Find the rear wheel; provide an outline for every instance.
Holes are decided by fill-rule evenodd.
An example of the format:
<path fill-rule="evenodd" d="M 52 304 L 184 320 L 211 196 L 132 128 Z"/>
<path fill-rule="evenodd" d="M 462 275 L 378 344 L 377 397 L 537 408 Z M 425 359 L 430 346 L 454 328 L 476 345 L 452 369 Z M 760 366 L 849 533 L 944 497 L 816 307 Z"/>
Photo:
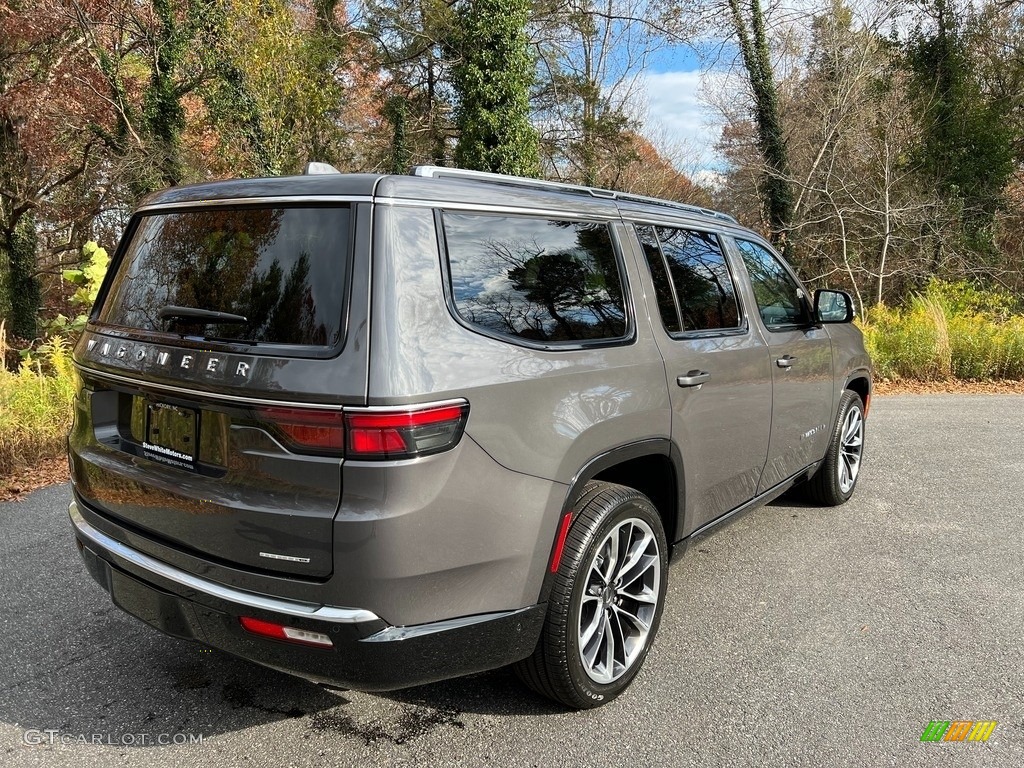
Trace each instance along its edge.
<path fill-rule="evenodd" d="M 632 488 L 602 482 L 589 482 L 574 506 L 577 515 L 572 523 L 549 599 L 546 622 L 534 654 L 516 666 L 517 675 L 532 689 L 569 707 L 581 709 L 597 707 L 614 699 L 632 682 L 649 650 L 660 622 L 666 588 L 667 544 L 660 516 L 647 497 Z"/>
<path fill-rule="evenodd" d="M 805 494 L 809 500 L 823 506 L 837 506 L 846 502 L 853 494 L 862 464 L 865 435 L 865 424 L 862 400 L 857 393 L 846 389 L 841 399 L 838 419 L 825 458 L 815 474 L 805 486 Z"/>

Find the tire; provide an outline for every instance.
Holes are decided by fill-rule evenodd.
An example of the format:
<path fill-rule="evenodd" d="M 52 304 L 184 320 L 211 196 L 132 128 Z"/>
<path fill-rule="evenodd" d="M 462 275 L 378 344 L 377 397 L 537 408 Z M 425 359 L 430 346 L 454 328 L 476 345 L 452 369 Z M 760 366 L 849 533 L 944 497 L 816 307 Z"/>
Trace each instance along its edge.
<path fill-rule="evenodd" d="M 804 495 L 810 501 L 821 506 L 838 506 L 849 500 L 854 492 L 864 456 L 865 428 L 863 404 L 859 395 L 851 390 L 845 390 L 840 402 L 839 415 L 823 462 L 815 474 L 804 486 Z"/>
<path fill-rule="evenodd" d="M 573 507 L 575 512 L 549 598 L 548 611 L 535 653 L 514 667 L 518 676 L 529 688 L 572 709 L 588 709 L 606 704 L 622 693 L 631 683 L 641 667 L 655 637 L 665 602 L 668 547 L 660 516 L 648 498 L 632 488 L 594 481 L 587 483 Z"/>

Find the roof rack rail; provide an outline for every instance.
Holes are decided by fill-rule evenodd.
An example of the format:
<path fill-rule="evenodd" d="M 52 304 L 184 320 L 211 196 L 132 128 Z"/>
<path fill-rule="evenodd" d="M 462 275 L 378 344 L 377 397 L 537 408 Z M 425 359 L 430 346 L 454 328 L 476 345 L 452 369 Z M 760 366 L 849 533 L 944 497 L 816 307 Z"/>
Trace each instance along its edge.
<path fill-rule="evenodd" d="M 617 199 L 627 202 L 635 202 L 669 207 L 675 209 L 679 209 L 709 217 L 717 218 L 732 223 L 738 223 L 734 216 L 719 211 L 674 201 L 629 193 L 617 193 Z"/>
<path fill-rule="evenodd" d="M 507 185 L 558 191 L 569 191 L 586 194 L 598 198 L 657 205 L 736 223 L 736 219 L 730 215 L 710 209 L 673 201 L 575 184 L 449 167 L 422 165 L 412 168 L 412 175 L 429 178 L 450 177 L 448 178 L 474 179 Z"/>

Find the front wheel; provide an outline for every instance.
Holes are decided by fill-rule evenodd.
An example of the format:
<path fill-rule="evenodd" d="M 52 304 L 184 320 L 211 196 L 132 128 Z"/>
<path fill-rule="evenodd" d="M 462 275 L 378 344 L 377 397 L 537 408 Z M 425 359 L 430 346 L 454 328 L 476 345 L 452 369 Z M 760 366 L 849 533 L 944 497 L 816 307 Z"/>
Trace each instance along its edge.
<path fill-rule="evenodd" d="M 864 453 L 865 429 L 863 402 L 857 393 L 846 389 L 841 399 L 838 419 L 824 460 L 815 474 L 805 486 L 807 497 L 813 502 L 823 506 L 837 506 L 846 502 L 853 494 L 859 475 Z"/>
<path fill-rule="evenodd" d="M 608 703 L 626 689 L 638 672 L 657 632 L 665 599 L 667 568 L 667 543 L 660 516 L 647 497 L 632 488 L 602 482 L 587 483 L 575 506 L 576 515 L 566 540 L 559 569 L 554 577 L 545 624 L 535 653 L 515 667 L 518 675 L 532 689 L 569 707 L 580 709 L 591 708 Z"/>

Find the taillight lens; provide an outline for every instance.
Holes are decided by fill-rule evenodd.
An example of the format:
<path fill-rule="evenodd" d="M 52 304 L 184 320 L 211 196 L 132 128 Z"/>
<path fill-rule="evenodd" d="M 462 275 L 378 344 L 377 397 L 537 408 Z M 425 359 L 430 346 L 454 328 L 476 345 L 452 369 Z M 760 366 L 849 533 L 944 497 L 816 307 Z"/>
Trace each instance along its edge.
<path fill-rule="evenodd" d="M 342 411 L 279 407 L 262 407 L 257 411 L 262 419 L 272 423 L 293 447 L 303 450 L 330 453 L 340 453 L 344 448 L 344 421 Z"/>
<path fill-rule="evenodd" d="M 469 410 L 468 404 L 462 404 L 404 409 L 391 409 L 376 411 L 349 411 L 344 414 L 347 436 L 346 456 L 355 459 L 399 459 L 432 454 L 446 450 L 457 444 L 463 433 Z"/>
<path fill-rule="evenodd" d="M 257 410 L 260 419 L 270 423 L 292 448 L 298 451 L 331 454 L 344 452 L 351 459 L 390 460 L 409 458 L 437 453 L 455 446 L 462 437 L 470 407 L 464 403 L 365 410 L 330 411 L 313 408 L 262 407 Z"/>

